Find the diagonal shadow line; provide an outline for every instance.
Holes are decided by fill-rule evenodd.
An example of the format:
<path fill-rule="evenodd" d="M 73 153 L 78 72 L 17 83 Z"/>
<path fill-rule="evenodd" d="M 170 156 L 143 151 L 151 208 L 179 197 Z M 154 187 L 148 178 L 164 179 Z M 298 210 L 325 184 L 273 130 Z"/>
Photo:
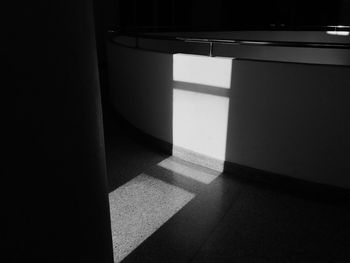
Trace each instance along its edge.
<path fill-rule="evenodd" d="M 176 89 L 190 91 L 198 93 L 201 93 L 213 95 L 224 97 L 229 97 L 230 95 L 230 89 L 223 88 L 212 86 L 201 84 L 190 83 L 188 82 L 174 81 L 173 88 Z"/>
<path fill-rule="evenodd" d="M 146 175 L 153 177 L 171 185 L 175 186 L 194 194 L 197 196 L 198 195 L 210 187 L 210 184 L 206 184 L 192 178 L 183 175 L 183 174 L 176 172 L 173 171 L 160 166 L 156 165 L 145 172 Z"/>

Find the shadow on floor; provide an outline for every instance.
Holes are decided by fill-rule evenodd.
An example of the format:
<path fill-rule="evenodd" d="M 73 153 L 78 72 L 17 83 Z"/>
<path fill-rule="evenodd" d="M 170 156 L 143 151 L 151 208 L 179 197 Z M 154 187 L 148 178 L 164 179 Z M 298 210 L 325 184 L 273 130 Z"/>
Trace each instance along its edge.
<path fill-rule="evenodd" d="M 350 251 L 348 247 L 350 243 L 350 202 L 345 199 L 333 199 L 327 202 L 327 195 L 320 198 L 297 193 L 290 189 L 242 179 L 242 174 L 222 174 L 209 184 L 202 183 L 182 175 L 180 170 L 173 171 L 157 165 L 170 156 L 150 143 L 145 142 L 139 132 L 119 116 L 104 110 L 105 134 L 109 190 L 112 191 L 142 173 L 196 194 L 193 199 L 125 258 L 123 262 L 232 262 L 319 262 L 350 262 Z"/>

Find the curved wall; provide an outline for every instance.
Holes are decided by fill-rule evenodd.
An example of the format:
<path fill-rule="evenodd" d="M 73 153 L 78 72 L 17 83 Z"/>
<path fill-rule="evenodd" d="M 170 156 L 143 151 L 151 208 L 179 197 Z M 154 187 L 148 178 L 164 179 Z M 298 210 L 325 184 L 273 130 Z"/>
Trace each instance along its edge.
<path fill-rule="evenodd" d="M 349 105 L 350 93 L 350 68 L 346 66 L 325 65 L 232 59 L 230 90 L 226 91 L 229 99 L 225 160 L 230 162 L 310 181 L 350 188 L 350 169 L 346 162 L 350 147 L 350 109 Z M 173 79 L 173 54 L 149 51 L 126 47 L 110 42 L 108 47 L 111 84 L 111 99 L 117 111 L 138 128 L 155 137 L 173 144 L 173 91 L 177 83 Z"/>

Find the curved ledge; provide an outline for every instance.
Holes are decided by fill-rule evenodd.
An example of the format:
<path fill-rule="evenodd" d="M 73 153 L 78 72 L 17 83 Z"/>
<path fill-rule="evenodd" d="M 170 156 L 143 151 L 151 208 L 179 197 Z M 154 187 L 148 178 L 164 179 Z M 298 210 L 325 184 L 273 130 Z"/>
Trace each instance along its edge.
<path fill-rule="evenodd" d="M 319 183 L 312 182 L 301 179 L 293 178 L 293 177 L 262 170 L 227 161 L 225 160 L 223 172 L 234 176 L 236 179 L 253 182 L 271 187 L 275 187 L 284 191 L 290 191 L 294 194 L 299 194 L 311 198 L 315 198 L 319 200 L 341 202 L 350 202 L 350 190 L 342 187 Z M 143 142 L 168 155 L 172 155 L 173 145 L 166 141 L 164 141 L 144 132 L 135 126 L 126 119 L 117 113 L 118 119 L 123 119 L 132 130 L 134 135 Z M 191 155 L 191 152 L 187 153 Z"/>
<path fill-rule="evenodd" d="M 187 36 L 178 36 L 170 34 L 164 33 L 153 34 L 151 33 L 128 33 L 118 34 L 113 31 L 109 31 L 117 38 L 120 36 L 125 36 L 133 38 L 153 39 L 158 40 L 166 40 L 188 42 L 203 43 L 222 44 L 241 45 L 264 46 L 279 46 L 294 47 L 317 48 L 325 48 L 346 49 L 350 49 L 350 43 L 346 41 L 335 42 L 331 42 L 332 38 L 326 39 L 322 42 L 316 42 L 323 39 L 318 39 L 312 42 L 310 41 L 293 40 L 289 39 L 282 40 L 277 38 L 277 39 L 268 40 L 256 39 L 241 39 L 237 38 L 233 39 L 227 38 L 216 38 L 220 36 L 215 35 L 210 38 Z M 345 35 L 341 35 L 338 31 L 338 36 L 348 36 L 349 31 L 340 31 Z M 336 35 L 337 31 L 328 31 L 326 34 L 332 34 L 332 32 Z M 338 41 L 340 40 L 335 38 L 333 41 Z"/>
<path fill-rule="evenodd" d="M 280 62 L 348 66 L 350 65 L 350 42 L 348 37 L 340 36 L 330 36 L 323 32 L 299 32 L 299 35 L 294 32 L 283 32 L 276 31 L 272 32 L 265 32 L 265 35 L 261 35 L 261 32 L 250 32 L 250 34 L 240 32 L 226 36 L 223 32 L 219 33 L 207 32 L 209 36 L 205 38 L 204 32 L 195 34 L 192 36 L 187 33 L 179 33 L 180 37 L 173 33 L 154 33 L 132 34 L 132 33 L 121 35 L 111 34 L 111 39 L 114 43 L 130 47 L 146 50 L 168 53 L 184 53 L 217 56 L 232 57 L 236 59 Z"/>
<path fill-rule="evenodd" d="M 137 128 L 158 139 L 226 163 L 231 163 L 297 179 L 346 188 L 350 188 L 350 169 L 347 164 L 346 156 L 350 149 L 350 131 L 348 99 L 350 95 L 350 68 L 323 64 L 283 63 L 271 61 L 231 59 L 231 58 L 200 56 L 201 52 L 206 52 L 206 46 L 199 43 L 186 43 L 184 52 L 184 46 L 173 46 L 173 42 L 145 42 L 139 39 L 138 45 L 144 49 L 137 49 L 109 43 L 108 47 L 111 88 L 111 99 L 117 111 Z M 265 56 L 265 52 L 252 54 L 249 50 L 240 50 L 240 54 Z M 124 38 L 124 44 L 130 45 L 136 39 Z M 163 53 L 158 50 L 172 50 Z M 153 51 L 145 50 L 147 46 Z"/>

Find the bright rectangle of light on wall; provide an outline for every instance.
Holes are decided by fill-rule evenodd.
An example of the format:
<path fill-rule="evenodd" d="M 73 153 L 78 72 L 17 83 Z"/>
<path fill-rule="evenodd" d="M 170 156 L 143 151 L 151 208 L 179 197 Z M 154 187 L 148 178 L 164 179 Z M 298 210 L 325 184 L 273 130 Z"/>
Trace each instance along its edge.
<path fill-rule="evenodd" d="M 231 80 L 232 58 L 212 57 L 196 55 L 180 54 L 173 54 L 173 80 L 176 81 L 198 84 L 229 89 L 230 88 Z"/>
<path fill-rule="evenodd" d="M 229 91 L 231 84 L 232 58 L 209 57 L 205 56 L 182 54 L 173 54 L 173 78 L 174 82 L 173 97 L 173 145 L 219 160 L 225 160 L 227 129 L 229 102 Z"/>

